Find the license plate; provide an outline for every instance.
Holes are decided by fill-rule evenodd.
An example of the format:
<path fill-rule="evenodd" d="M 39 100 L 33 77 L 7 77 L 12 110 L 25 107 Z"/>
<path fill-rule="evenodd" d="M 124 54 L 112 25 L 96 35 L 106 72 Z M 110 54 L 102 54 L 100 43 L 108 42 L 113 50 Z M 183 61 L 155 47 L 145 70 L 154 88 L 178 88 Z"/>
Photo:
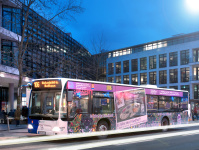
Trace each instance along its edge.
<path fill-rule="evenodd" d="M 46 135 L 46 132 L 42 131 L 38 131 L 38 134 L 45 135 Z"/>

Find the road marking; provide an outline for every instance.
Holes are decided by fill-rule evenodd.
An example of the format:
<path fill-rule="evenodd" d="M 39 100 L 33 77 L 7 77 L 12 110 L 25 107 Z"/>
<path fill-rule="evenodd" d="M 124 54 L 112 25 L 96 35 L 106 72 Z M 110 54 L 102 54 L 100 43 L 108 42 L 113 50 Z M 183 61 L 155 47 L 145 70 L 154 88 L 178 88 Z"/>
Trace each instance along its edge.
<path fill-rule="evenodd" d="M 63 150 L 67 149 L 80 150 L 91 148 L 103 147 L 113 145 L 117 145 L 130 144 L 144 142 L 151 141 L 163 138 L 171 137 L 176 136 L 181 136 L 181 135 L 185 136 L 199 134 L 199 130 L 193 130 L 191 131 L 184 131 L 172 133 L 166 133 L 168 134 L 163 133 L 160 135 L 153 135 L 137 137 L 121 139 L 117 140 L 109 140 L 98 142 L 100 141 L 88 143 L 82 144 L 77 144 L 68 146 L 64 146 L 60 148 L 59 147 L 47 149 L 50 150 Z"/>

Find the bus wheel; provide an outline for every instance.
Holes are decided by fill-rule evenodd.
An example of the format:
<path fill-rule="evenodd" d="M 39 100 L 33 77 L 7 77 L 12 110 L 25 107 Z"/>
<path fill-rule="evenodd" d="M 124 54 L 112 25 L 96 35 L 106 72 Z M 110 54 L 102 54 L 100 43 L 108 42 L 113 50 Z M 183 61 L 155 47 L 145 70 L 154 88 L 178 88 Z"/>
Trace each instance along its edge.
<path fill-rule="evenodd" d="M 163 118 L 161 124 L 162 126 L 166 126 L 169 125 L 169 122 L 167 118 Z"/>
<path fill-rule="evenodd" d="M 108 129 L 108 123 L 105 121 L 100 121 L 97 126 L 97 130 L 100 131 L 107 131 Z"/>
<path fill-rule="evenodd" d="M 163 118 L 161 122 L 161 126 L 168 126 L 169 124 L 169 122 L 167 118 Z M 163 131 L 164 132 L 165 132 L 169 129 L 166 128 L 161 130 Z"/>

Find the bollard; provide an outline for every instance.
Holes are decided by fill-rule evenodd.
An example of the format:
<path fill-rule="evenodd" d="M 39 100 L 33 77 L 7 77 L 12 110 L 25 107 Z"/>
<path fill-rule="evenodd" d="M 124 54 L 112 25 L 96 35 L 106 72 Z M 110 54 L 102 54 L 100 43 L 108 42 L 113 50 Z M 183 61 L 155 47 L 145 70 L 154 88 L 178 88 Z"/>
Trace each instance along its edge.
<path fill-rule="evenodd" d="M 7 115 L 6 118 L 7 116 L 7 121 L 8 131 L 10 131 L 9 123 L 9 119 Z"/>

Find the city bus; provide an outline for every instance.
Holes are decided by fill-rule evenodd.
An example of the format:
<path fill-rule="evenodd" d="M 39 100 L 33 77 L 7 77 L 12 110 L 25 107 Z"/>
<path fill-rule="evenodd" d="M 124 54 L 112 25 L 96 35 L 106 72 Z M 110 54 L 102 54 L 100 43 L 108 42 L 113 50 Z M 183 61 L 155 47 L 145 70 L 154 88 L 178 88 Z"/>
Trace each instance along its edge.
<path fill-rule="evenodd" d="M 33 81 L 29 104 L 28 125 L 28 132 L 46 135 L 68 134 L 73 133 L 79 133 L 100 131 L 124 129 L 146 127 L 171 125 L 180 124 L 188 124 L 188 110 L 189 96 L 188 91 L 168 89 L 146 86 L 139 86 L 102 82 L 61 78 L 47 78 L 45 79 L 38 79 Z"/>

